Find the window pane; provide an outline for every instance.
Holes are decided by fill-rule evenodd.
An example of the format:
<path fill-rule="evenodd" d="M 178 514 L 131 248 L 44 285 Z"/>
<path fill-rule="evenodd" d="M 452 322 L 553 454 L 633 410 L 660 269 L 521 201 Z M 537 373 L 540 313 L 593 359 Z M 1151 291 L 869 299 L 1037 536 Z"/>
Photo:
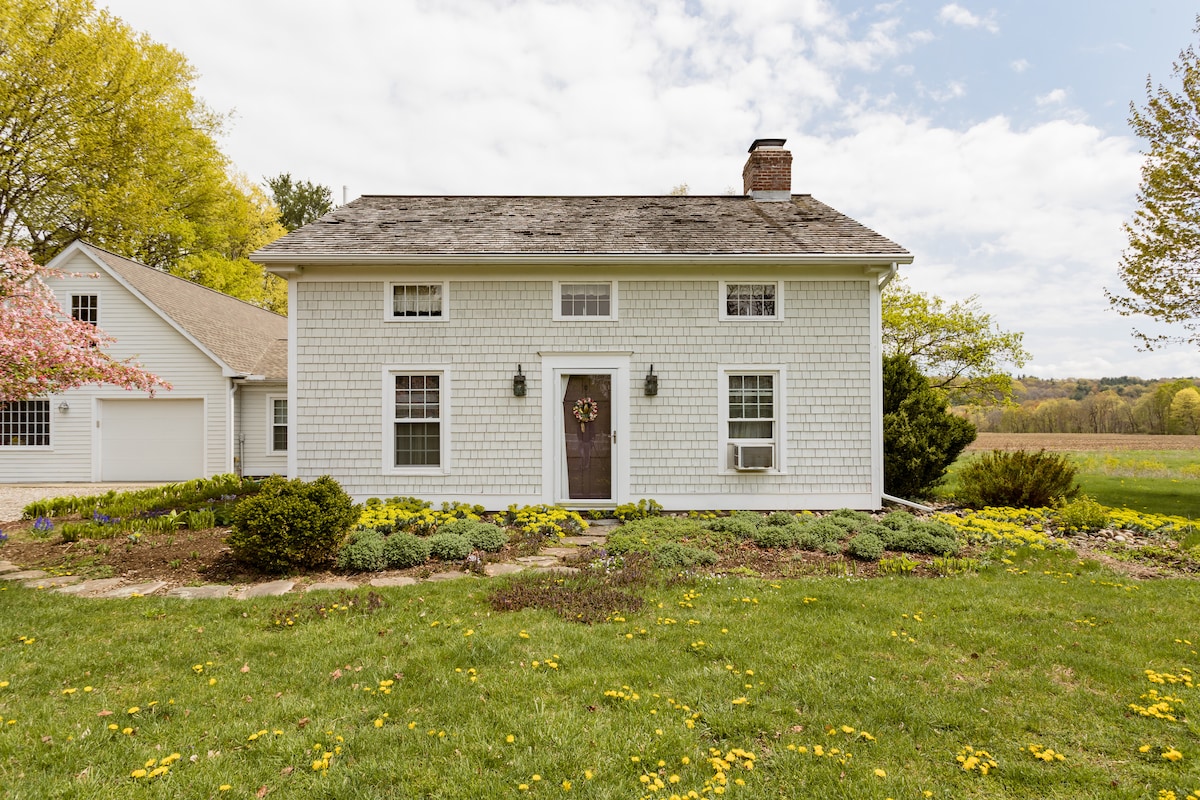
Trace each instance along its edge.
<path fill-rule="evenodd" d="M 49 400 L 44 399 L 11 402 L 0 407 L 0 446 L 50 446 Z"/>
<path fill-rule="evenodd" d="M 729 408 L 728 419 L 729 438 L 734 439 L 774 439 L 775 400 L 774 395 L 774 375 L 752 375 L 728 375 Z"/>
<path fill-rule="evenodd" d="M 273 427 L 273 449 L 276 451 L 287 451 L 287 427 L 285 423 L 284 425 L 277 425 Z"/>
<path fill-rule="evenodd" d="M 395 419 L 440 419 L 440 375 L 412 375 L 410 376 L 396 376 L 395 407 Z"/>
<path fill-rule="evenodd" d="M 71 310 L 72 318 L 89 324 L 98 325 L 98 296 L 94 295 L 72 295 L 71 300 Z"/>
<path fill-rule="evenodd" d="M 273 451 L 287 451 L 287 399 L 272 399 L 272 421 L 271 425 L 272 447 Z"/>
<path fill-rule="evenodd" d="M 590 284 L 578 283 L 565 284 L 560 285 L 561 305 L 561 316 L 611 316 L 611 297 L 612 287 L 611 283 L 594 283 Z"/>
<path fill-rule="evenodd" d="M 442 284 L 429 284 L 427 285 L 393 285 L 393 317 L 442 317 L 443 309 Z"/>
<path fill-rule="evenodd" d="M 395 466 L 436 466 L 440 464 L 440 423 L 420 423 L 398 422 L 395 425 Z"/>
<path fill-rule="evenodd" d="M 776 284 L 726 284 L 726 315 L 742 317 L 776 317 Z"/>
<path fill-rule="evenodd" d="M 729 421 L 729 438 L 734 439 L 774 439 L 773 421 Z"/>

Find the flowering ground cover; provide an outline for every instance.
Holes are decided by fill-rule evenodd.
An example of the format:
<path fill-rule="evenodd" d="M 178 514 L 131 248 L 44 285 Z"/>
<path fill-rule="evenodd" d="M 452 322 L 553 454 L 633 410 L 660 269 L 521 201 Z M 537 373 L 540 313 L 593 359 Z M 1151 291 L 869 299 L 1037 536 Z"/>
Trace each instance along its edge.
<path fill-rule="evenodd" d="M 1200 669 L 1200 584 L 1187 578 L 1136 582 L 1062 549 L 1008 540 L 1004 556 L 956 578 L 806 578 L 778 581 L 723 577 L 651 580 L 633 588 L 645 602 L 587 626 L 541 610 L 496 611 L 490 599 L 502 579 L 251 601 L 85 600 L 16 587 L 0 588 L 0 782 L 11 798 L 409 797 L 771 798 L 1183 798 L 1200 796 L 1200 730 L 1193 670 Z"/>

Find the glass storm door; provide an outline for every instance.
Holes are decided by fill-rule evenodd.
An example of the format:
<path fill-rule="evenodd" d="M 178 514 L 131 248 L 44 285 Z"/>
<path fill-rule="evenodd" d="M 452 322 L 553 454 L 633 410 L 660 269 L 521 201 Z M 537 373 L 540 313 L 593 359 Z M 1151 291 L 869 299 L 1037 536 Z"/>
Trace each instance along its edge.
<path fill-rule="evenodd" d="M 567 498 L 571 500 L 611 500 L 613 491 L 612 392 L 612 374 L 568 374 L 563 376 L 563 397 L 562 408 Z"/>

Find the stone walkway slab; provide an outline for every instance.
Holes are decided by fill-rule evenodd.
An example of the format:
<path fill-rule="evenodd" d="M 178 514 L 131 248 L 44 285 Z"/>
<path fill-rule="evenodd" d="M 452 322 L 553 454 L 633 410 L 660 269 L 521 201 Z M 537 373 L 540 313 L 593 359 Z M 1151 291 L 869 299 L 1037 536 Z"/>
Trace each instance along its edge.
<path fill-rule="evenodd" d="M 167 591 L 166 596 L 184 599 L 217 599 L 230 597 L 233 592 L 233 587 L 229 585 L 203 585 L 199 586 L 177 587 Z"/>
<path fill-rule="evenodd" d="M 486 576 L 493 577 L 514 574 L 525 570 L 526 566 L 521 564 L 506 562 L 499 562 L 497 563 L 489 563 L 484 566 L 484 572 Z"/>
<path fill-rule="evenodd" d="M 96 595 L 97 597 L 118 599 L 134 597 L 134 595 L 143 596 L 151 595 L 165 588 L 167 584 L 163 581 L 153 581 L 145 583 L 121 586 L 103 593 Z"/>
<path fill-rule="evenodd" d="M 11 572 L 20 571 L 22 568 L 8 561 L 0 561 L 0 574 Z"/>
<path fill-rule="evenodd" d="M 106 591 L 121 584 L 123 579 L 117 578 L 108 578 L 104 579 L 94 579 L 71 585 L 55 589 L 57 593 L 84 595 Z"/>
<path fill-rule="evenodd" d="M 566 575 L 576 574 L 580 572 L 578 568 L 559 565 L 552 565 L 550 566 L 536 567 L 534 571 L 541 573 L 559 574 Z"/>
<path fill-rule="evenodd" d="M 521 564 L 529 566 L 550 566 L 557 563 L 557 559 L 553 557 L 537 555 L 539 556 L 529 556 L 517 558 L 516 561 Z"/>
<path fill-rule="evenodd" d="M 559 539 L 560 543 L 574 545 L 578 547 L 597 546 L 603 546 L 606 541 L 606 536 L 585 535 L 580 536 L 570 536 Z"/>
<path fill-rule="evenodd" d="M 305 592 L 323 591 L 346 590 L 352 591 L 358 588 L 358 584 L 348 580 L 335 580 L 337 581 L 316 582 L 306 587 Z"/>
<path fill-rule="evenodd" d="M 540 555 L 550 557 L 557 559 L 573 556 L 579 554 L 579 548 L 573 547 L 548 547 L 540 549 Z"/>
<path fill-rule="evenodd" d="M 418 580 L 414 578 L 406 576 L 382 576 L 370 580 L 368 585 L 380 588 L 402 586 L 411 586 L 417 584 Z"/>
<path fill-rule="evenodd" d="M 296 582 L 289 580 L 278 580 L 270 582 L 248 586 L 241 590 L 235 597 L 242 600 L 264 597 L 280 596 L 289 592 L 294 588 Z"/>
<path fill-rule="evenodd" d="M 462 578 L 469 577 L 469 573 L 463 572 L 441 572 L 430 575 L 427 580 L 431 582 L 441 582 L 460 579 Z"/>
<path fill-rule="evenodd" d="M 49 574 L 42 570 L 23 570 L 19 571 L 0 574 L 0 580 L 13 581 L 27 581 L 45 577 Z"/>
<path fill-rule="evenodd" d="M 36 589 L 46 589 L 64 586 L 77 583 L 81 580 L 79 576 L 55 576 L 27 582 L 23 585 L 27 588 Z"/>

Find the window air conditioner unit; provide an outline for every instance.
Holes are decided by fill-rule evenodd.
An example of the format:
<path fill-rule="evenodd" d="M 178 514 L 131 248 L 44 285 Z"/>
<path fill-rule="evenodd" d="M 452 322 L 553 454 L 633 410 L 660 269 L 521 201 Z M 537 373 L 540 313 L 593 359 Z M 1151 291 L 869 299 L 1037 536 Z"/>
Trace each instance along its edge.
<path fill-rule="evenodd" d="M 763 445 L 733 445 L 733 466 L 735 470 L 744 471 L 759 471 L 772 469 L 774 465 L 774 444 Z"/>

